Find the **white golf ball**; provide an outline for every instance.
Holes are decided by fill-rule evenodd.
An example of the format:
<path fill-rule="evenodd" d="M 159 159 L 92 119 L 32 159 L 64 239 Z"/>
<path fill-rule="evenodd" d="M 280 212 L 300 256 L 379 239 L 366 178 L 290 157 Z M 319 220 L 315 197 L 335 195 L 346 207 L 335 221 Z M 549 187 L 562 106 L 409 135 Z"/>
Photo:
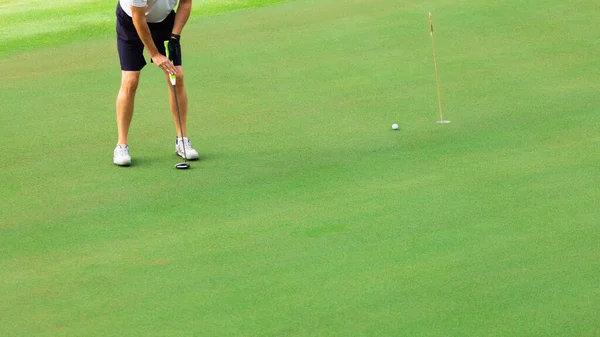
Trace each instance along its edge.
<path fill-rule="evenodd" d="M 399 128 L 398 124 L 394 123 L 393 125 L 392 123 L 392 129 L 394 130 L 398 130 Z"/>

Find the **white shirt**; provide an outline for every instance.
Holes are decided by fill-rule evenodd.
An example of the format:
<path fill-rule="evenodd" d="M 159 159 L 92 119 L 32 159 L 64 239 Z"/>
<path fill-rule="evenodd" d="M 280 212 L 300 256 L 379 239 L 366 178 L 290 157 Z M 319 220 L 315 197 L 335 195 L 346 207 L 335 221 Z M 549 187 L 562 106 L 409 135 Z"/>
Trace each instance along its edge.
<path fill-rule="evenodd" d="M 119 0 L 120 6 L 131 18 L 132 14 L 130 6 L 137 7 L 145 7 L 146 21 L 150 23 L 155 23 L 162 22 L 176 6 L 179 0 Z"/>

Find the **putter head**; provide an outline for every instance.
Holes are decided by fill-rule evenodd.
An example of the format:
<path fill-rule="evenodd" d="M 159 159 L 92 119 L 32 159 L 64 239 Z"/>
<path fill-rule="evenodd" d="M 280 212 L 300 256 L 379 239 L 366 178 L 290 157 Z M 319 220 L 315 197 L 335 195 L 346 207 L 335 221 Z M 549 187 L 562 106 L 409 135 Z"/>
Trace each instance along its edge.
<path fill-rule="evenodd" d="M 184 163 L 179 163 L 175 165 L 175 168 L 178 169 L 186 169 L 190 168 L 190 165 L 186 162 L 182 162 Z"/>

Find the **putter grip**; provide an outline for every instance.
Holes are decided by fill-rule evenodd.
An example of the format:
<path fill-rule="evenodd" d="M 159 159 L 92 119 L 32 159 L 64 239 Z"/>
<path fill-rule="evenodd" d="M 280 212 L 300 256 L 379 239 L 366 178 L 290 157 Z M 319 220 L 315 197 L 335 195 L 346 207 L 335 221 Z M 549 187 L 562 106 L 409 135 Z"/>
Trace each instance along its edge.
<path fill-rule="evenodd" d="M 169 41 L 167 40 L 164 41 L 165 51 L 166 57 L 170 59 L 169 46 Z M 173 86 L 177 85 L 176 84 L 176 75 L 174 74 L 169 74 L 170 81 Z"/>

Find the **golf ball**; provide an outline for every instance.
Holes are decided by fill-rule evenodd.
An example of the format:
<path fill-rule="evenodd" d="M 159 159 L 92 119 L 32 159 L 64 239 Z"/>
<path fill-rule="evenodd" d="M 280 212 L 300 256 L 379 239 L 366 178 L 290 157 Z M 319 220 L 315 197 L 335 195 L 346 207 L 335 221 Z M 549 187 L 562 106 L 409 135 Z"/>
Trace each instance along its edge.
<path fill-rule="evenodd" d="M 394 123 L 393 125 L 392 123 L 392 129 L 394 130 L 398 130 L 399 128 L 398 124 Z"/>

